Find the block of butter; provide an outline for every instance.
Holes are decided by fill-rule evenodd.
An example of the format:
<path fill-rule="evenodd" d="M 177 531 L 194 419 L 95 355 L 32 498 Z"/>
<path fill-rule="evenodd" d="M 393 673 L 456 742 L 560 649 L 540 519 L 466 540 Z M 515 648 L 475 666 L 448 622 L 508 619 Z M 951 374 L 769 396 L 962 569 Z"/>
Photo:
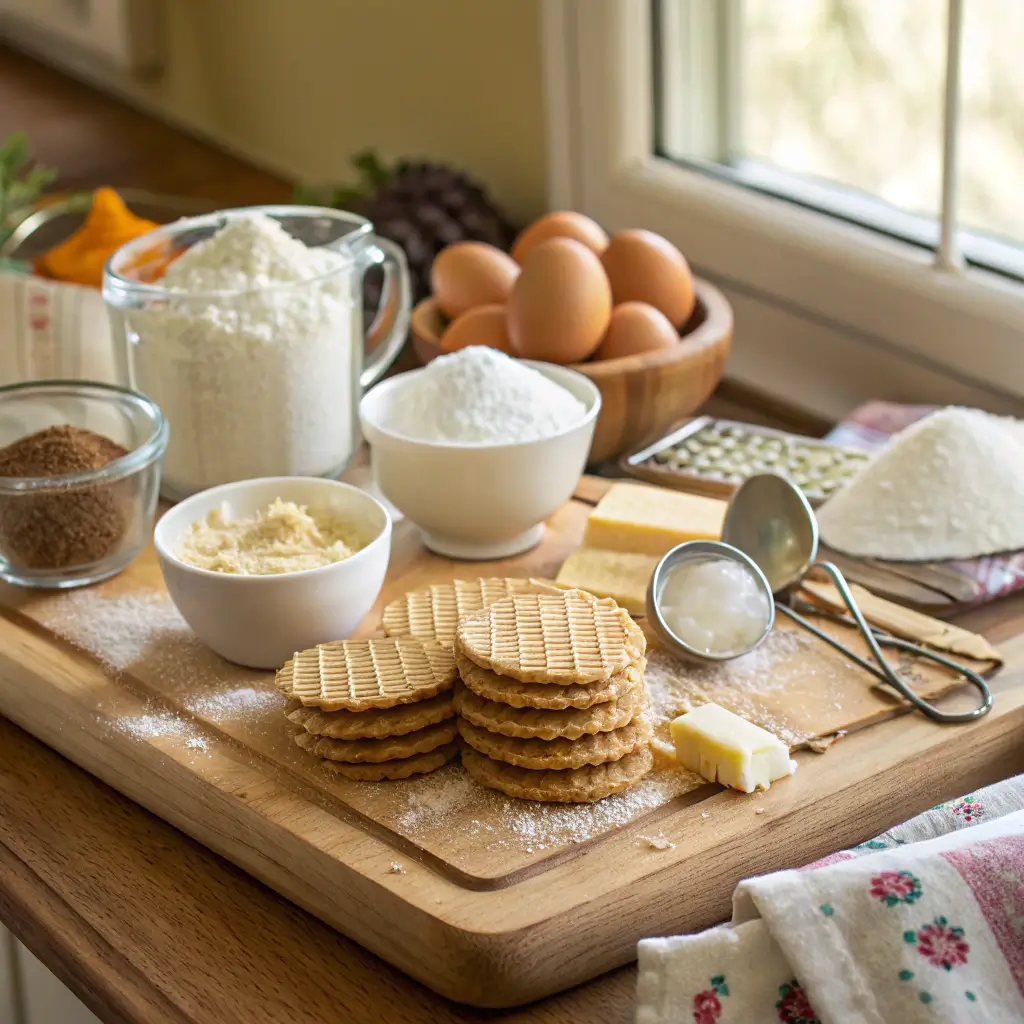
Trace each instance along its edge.
<path fill-rule="evenodd" d="M 647 587 L 659 560 L 658 556 L 583 547 L 573 553 L 563 564 L 556 579 L 558 585 L 586 590 L 599 597 L 610 597 L 632 614 L 645 614 Z"/>
<path fill-rule="evenodd" d="M 686 768 L 699 774 L 709 781 L 715 781 L 746 793 L 768 789 L 772 782 L 794 773 L 797 763 L 790 759 L 788 747 L 774 735 L 716 704 L 709 702 L 673 720 L 670 727 L 678 761 Z"/>
<path fill-rule="evenodd" d="M 589 516 L 583 540 L 584 546 L 661 557 L 676 545 L 690 540 L 719 538 L 727 505 L 722 500 L 633 483 L 615 483 L 606 493 Z"/>

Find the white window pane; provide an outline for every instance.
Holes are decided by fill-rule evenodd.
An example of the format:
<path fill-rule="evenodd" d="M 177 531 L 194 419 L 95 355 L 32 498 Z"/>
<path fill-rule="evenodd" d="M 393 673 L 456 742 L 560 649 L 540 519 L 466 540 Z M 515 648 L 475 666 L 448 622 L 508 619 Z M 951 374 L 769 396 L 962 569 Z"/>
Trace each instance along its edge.
<path fill-rule="evenodd" d="M 742 69 L 743 138 L 745 154 L 788 170 L 864 190 L 904 210 L 935 216 L 939 208 L 941 107 L 944 60 L 945 5 L 938 0 L 768 0 L 742 0 Z"/>
<path fill-rule="evenodd" d="M 710 157 L 733 168 L 741 181 L 821 206 L 902 234 L 922 236 L 922 227 L 894 216 L 892 225 L 885 222 L 887 208 L 921 216 L 929 241 L 936 236 L 932 219 L 938 215 L 941 177 L 941 135 L 947 5 L 934 0 L 719 0 L 714 30 L 706 30 L 717 52 L 717 75 L 705 77 L 688 102 L 662 100 L 663 118 L 692 121 L 702 115 L 732 120 L 731 152 Z M 703 0 L 662 0 L 663 16 L 659 40 L 663 91 L 687 78 L 671 74 L 672 61 L 694 60 L 692 42 L 671 38 L 672 30 L 693 32 L 693 14 L 701 12 Z M 663 122 L 660 137 L 665 154 L 683 160 L 708 159 L 709 152 L 686 151 L 686 139 L 694 136 Z M 714 92 L 711 111 L 701 109 L 701 92 Z M 867 201 L 877 206 L 861 218 L 857 205 Z"/>
<path fill-rule="evenodd" d="M 962 67 L 962 99 L 961 172 L 959 218 L 963 227 L 1024 241 L 1024 202 L 1021 197 L 1021 185 L 1024 180 L 1024 62 L 1021 57 L 1021 42 L 1024 38 L 1024 2 L 1020 0 L 970 0 L 965 5 L 965 30 Z"/>

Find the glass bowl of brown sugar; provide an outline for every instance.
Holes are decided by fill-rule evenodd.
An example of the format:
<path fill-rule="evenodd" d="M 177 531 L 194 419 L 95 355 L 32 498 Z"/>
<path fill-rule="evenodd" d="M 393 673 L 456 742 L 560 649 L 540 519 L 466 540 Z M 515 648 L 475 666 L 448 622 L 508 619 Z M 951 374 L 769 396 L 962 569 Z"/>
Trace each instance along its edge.
<path fill-rule="evenodd" d="M 169 428 L 158 406 L 142 394 L 113 385 L 80 381 L 53 380 L 27 382 L 0 387 L 0 579 L 21 586 L 62 589 L 94 583 L 120 573 L 150 541 L 158 499 L 161 467 Z"/>

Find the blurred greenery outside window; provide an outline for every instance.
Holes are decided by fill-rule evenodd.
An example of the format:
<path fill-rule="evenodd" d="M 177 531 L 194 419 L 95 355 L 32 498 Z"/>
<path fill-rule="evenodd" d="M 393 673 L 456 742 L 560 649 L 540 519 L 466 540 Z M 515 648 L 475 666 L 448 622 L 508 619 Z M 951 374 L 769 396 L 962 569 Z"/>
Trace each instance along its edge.
<path fill-rule="evenodd" d="M 942 213 L 955 221 L 957 250 L 969 263 L 1024 279 L 1024 207 L 1019 186 L 1024 179 L 1024 3 L 1019 0 L 962 0 L 959 30 L 959 93 L 952 118 L 959 154 L 951 210 L 943 211 L 943 156 L 948 48 L 948 4 L 942 0 L 654 0 L 656 153 L 679 163 L 928 248 L 939 248 Z"/>

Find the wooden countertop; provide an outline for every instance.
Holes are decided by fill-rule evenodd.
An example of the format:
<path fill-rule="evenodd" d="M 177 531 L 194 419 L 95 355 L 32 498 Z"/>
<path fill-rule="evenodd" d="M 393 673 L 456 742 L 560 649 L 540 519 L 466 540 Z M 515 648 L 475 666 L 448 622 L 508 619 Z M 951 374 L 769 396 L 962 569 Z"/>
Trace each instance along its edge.
<path fill-rule="evenodd" d="M 75 766 L 0 717 L 0 915 L 17 937 L 108 1024 L 253 1024 L 319 1024 L 336 1019 L 358 1024 L 447 1024 L 498 1019 L 513 1024 L 632 1021 L 635 969 L 623 968 L 581 988 L 528 1007 L 499 1014 L 456 1006 L 427 990 Z"/>

